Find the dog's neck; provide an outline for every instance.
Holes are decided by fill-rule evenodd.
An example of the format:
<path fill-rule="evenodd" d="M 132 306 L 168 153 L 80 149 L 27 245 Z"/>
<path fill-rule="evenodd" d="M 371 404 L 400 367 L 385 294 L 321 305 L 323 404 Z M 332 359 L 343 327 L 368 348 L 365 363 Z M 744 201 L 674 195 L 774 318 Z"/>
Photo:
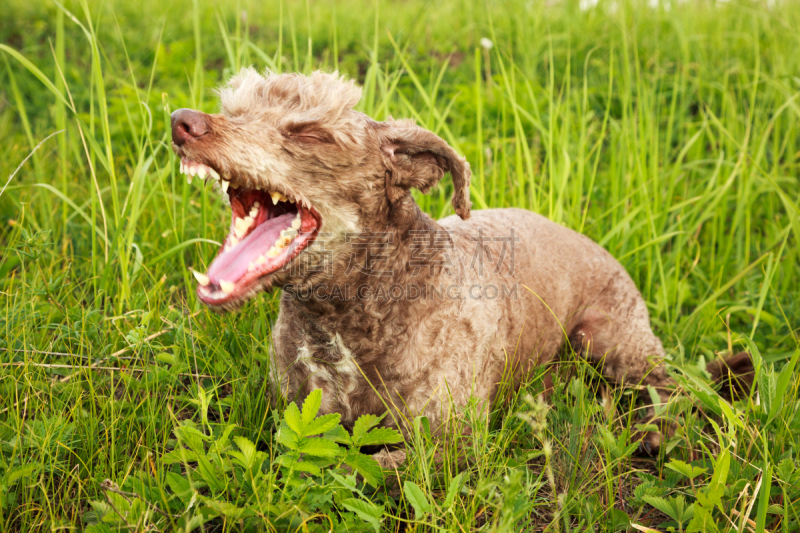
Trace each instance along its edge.
<path fill-rule="evenodd" d="M 295 288 L 300 296 L 296 300 L 308 314 L 319 315 L 358 309 L 385 310 L 394 305 L 406 305 L 416 300 L 415 294 L 422 291 L 441 290 L 441 285 L 460 268 L 453 255 L 453 246 L 450 234 L 428 215 L 422 211 L 409 194 L 389 206 L 386 218 L 381 228 L 367 228 L 357 236 L 351 236 L 344 252 L 337 255 L 332 262 L 330 275 L 316 277 L 309 286 Z"/>

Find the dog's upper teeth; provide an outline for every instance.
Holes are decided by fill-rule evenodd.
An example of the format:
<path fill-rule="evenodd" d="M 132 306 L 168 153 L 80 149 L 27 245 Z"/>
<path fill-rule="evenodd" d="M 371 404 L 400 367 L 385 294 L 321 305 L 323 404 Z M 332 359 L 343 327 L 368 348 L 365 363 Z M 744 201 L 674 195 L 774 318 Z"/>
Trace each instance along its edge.
<path fill-rule="evenodd" d="M 180 172 L 181 174 L 185 174 L 185 166 L 183 160 L 181 160 L 180 163 Z"/>
<path fill-rule="evenodd" d="M 275 205 L 281 200 L 283 195 L 281 193 L 274 191 L 273 191 L 269 193 L 271 197 L 273 202 L 273 205 Z"/>
<path fill-rule="evenodd" d="M 234 283 L 225 281 L 226 280 L 220 280 L 219 282 L 221 290 L 227 294 L 231 294 L 233 291 L 235 287 Z"/>
<path fill-rule="evenodd" d="M 199 283 L 203 286 L 205 286 L 209 285 L 210 281 L 209 277 L 206 275 L 199 272 L 195 270 L 192 270 L 192 273 Z"/>
<path fill-rule="evenodd" d="M 197 171 L 196 174 L 201 179 L 205 179 L 206 173 L 206 169 L 209 167 L 200 166 Z"/>
<path fill-rule="evenodd" d="M 192 175 L 188 174 L 190 175 L 187 175 L 187 182 L 190 186 L 192 182 Z"/>
<path fill-rule="evenodd" d="M 230 181 L 228 180 L 222 179 L 221 182 L 221 186 L 224 193 L 227 193 L 228 189 L 230 185 Z"/>
<path fill-rule="evenodd" d="M 210 177 L 211 177 L 214 179 L 219 180 L 219 175 L 213 168 L 207 167 L 207 169 L 206 169 Z"/>

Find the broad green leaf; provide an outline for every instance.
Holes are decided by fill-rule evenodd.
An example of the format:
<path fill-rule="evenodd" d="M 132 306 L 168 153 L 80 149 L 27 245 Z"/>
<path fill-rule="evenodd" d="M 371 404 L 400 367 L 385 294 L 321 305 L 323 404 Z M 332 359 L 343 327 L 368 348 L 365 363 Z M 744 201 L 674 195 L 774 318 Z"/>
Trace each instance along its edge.
<path fill-rule="evenodd" d="M 203 498 L 203 505 L 218 515 L 220 515 L 237 520 L 253 516 L 256 514 L 250 509 L 238 507 L 229 502 L 219 501 L 207 498 Z"/>
<path fill-rule="evenodd" d="M 365 481 L 374 487 L 376 487 L 383 482 L 384 478 L 382 470 L 379 464 L 371 457 L 354 450 L 348 453 L 343 462 L 363 476 Z"/>
<path fill-rule="evenodd" d="M 166 453 L 161 457 L 161 461 L 165 464 L 185 463 L 197 461 L 198 454 L 190 450 L 184 448 L 180 448 Z"/>
<path fill-rule="evenodd" d="M 276 463 L 284 467 L 289 468 L 295 471 L 307 472 L 316 475 L 322 474 L 319 466 L 307 461 L 301 461 L 288 455 L 283 455 L 276 458 Z"/>
<path fill-rule="evenodd" d="M 219 471 L 213 467 L 207 457 L 203 455 L 197 457 L 197 470 L 210 489 L 216 493 L 220 493 L 225 490 L 226 486 L 227 477 L 221 475 Z"/>
<path fill-rule="evenodd" d="M 354 473 L 348 476 L 342 476 L 331 470 L 330 474 L 341 486 L 349 490 L 360 494 L 360 490 L 358 489 L 356 479 L 357 475 Z"/>
<path fill-rule="evenodd" d="M 340 448 L 336 443 L 322 438 L 305 438 L 301 440 L 300 445 L 297 451 L 317 457 L 334 457 L 340 453 Z"/>
<path fill-rule="evenodd" d="M 353 437 L 353 443 L 356 445 L 360 445 L 362 437 L 366 434 L 368 430 L 375 426 L 382 420 L 385 415 L 379 416 L 370 414 L 366 414 L 359 417 L 355 422 L 352 433 Z"/>
<path fill-rule="evenodd" d="M 302 422 L 304 426 L 310 424 L 316 416 L 321 406 L 322 394 L 321 389 L 314 389 L 304 400 L 302 411 Z M 299 434 L 303 435 L 301 431 L 297 430 Z"/>
<path fill-rule="evenodd" d="M 22 466 L 7 473 L 5 477 L 5 480 L 9 486 L 19 478 L 31 476 L 33 472 L 39 468 L 39 464 L 27 464 L 29 465 Z"/>
<path fill-rule="evenodd" d="M 678 517 L 676 511 L 670 503 L 665 498 L 654 496 L 645 495 L 641 499 L 653 507 L 657 509 L 671 518 L 678 521 Z"/>
<path fill-rule="evenodd" d="M 673 459 L 667 464 L 665 466 L 670 469 L 683 475 L 691 480 L 704 473 L 707 469 L 690 465 L 680 460 Z"/>
<path fill-rule="evenodd" d="M 256 462 L 257 452 L 255 445 L 244 437 L 238 436 L 233 439 L 236 445 L 240 450 L 243 460 L 242 466 L 248 469 L 252 468 Z"/>
<path fill-rule="evenodd" d="M 340 413 L 330 413 L 319 417 L 306 424 L 301 436 L 309 436 L 316 435 L 330 431 L 338 425 L 341 417 Z"/>
<path fill-rule="evenodd" d="M 341 444 L 352 444 L 352 440 L 350 436 L 342 426 L 338 425 L 332 429 L 324 434 L 324 438 L 328 439 Z"/>
<path fill-rule="evenodd" d="M 431 505 L 422 490 L 413 482 L 406 480 L 404 483 L 404 493 L 407 499 L 411 504 L 415 512 L 415 518 L 420 519 L 426 514 L 431 511 Z"/>
<path fill-rule="evenodd" d="M 231 433 L 238 427 L 234 424 L 229 424 L 231 425 L 226 426 L 222 434 L 214 441 L 212 445 L 209 449 L 209 453 L 222 453 L 225 449 L 229 447 L 229 438 Z"/>
<path fill-rule="evenodd" d="M 278 442 L 291 450 L 297 450 L 299 443 L 299 438 L 296 432 L 291 429 L 287 424 L 283 424 L 278 431 L 276 437 Z"/>
<path fill-rule="evenodd" d="M 361 518 L 371 524 L 377 533 L 380 531 L 380 519 L 383 514 L 383 506 L 378 506 L 370 502 L 353 498 L 348 498 L 341 502 L 344 507 L 353 512 Z"/>
<path fill-rule="evenodd" d="M 302 416 L 296 404 L 292 401 L 286 409 L 284 413 L 284 419 L 287 425 L 298 435 L 302 435 L 303 425 L 304 427 Z"/>
<path fill-rule="evenodd" d="M 377 428 L 370 431 L 359 440 L 358 446 L 373 445 L 394 444 L 403 442 L 403 436 L 399 431 L 389 428 Z"/>
<path fill-rule="evenodd" d="M 180 475 L 170 471 L 166 472 L 166 481 L 173 493 L 180 499 L 182 503 L 186 504 L 191 497 L 193 490 L 190 483 L 187 479 Z"/>

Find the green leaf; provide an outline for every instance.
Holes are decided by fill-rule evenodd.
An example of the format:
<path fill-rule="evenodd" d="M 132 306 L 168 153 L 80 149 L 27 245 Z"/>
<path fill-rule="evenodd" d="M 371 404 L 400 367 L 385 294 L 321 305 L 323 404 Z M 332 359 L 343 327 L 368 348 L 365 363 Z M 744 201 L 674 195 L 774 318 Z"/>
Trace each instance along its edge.
<path fill-rule="evenodd" d="M 406 480 L 404 483 L 404 493 L 407 499 L 411 504 L 414 509 L 416 518 L 420 520 L 423 516 L 431 511 L 431 505 L 422 490 L 413 482 Z"/>
<path fill-rule="evenodd" d="M 296 404 L 293 401 L 287 408 L 284 413 L 284 419 L 287 425 L 298 435 L 302 435 L 302 431 L 305 424 L 303 424 L 302 416 Z"/>
<path fill-rule="evenodd" d="M 341 417 L 340 413 L 331 413 L 319 417 L 315 419 L 308 424 L 306 424 L 301 436 L 309 436 L 316 435 L 330 431 L 338 425 Z M 304 411 L 305 409 L 305 403 L 304 405 Z M 305 417 L 305 412 L 303 416 Z"/>
<path fill-rule="evenodd" d="M 341 503 L 344 507 L 353 512 L 361 518 L 371 524 L 377 533 L 380 531 L 380 519 L 383 514 L 383 506 L 378 506 L 370 502 L 361 500 L 354 498 L 349 498 L 342 501 Z"/>
<path fill-rule="evenodd" d="M 780 410 L 786 404 L 782 400 L 794 376 L 794 369 L 800 356 L 800 349 L 794 351 L 794 353 L 791 359 L 783 368 L 777 380 L 777 385 L 775 389 L 775 398 L 779 400 L 774 402 L 770 409 L 768 418 L 767 425 L 771 423 L 775 418 Z"/>
<path fill-rule="evenodd" d="M 316 416 L 321 406 L 322 394 L 321 389 L 314 389 L 306 398 L 304 401 L 302 411 L 302 420 L 303 426 L 306 426 L 312 422 Z M 297 430 L 298 434 L 304 434 L 299 430 Z"/>
<path fill-rule="evenodd" d="M 678 520 L 675 509 L 673 509 L 672 505 L 665 499 L 661 497 L 645 495 L 641 499 L 653 507 L 657 509 L 676 521 Z"/>
<path fill-rule="evenodd" d="M 707 383 L 693 376 L 675 374 L 674 379 L 685 389 L 691 392 L 702 403 L 704 407 L 718 416 L 722 417 L 722 412 L 719 406 L 718 395 Z"/>
<path fill-rule="evenodd" d="M 218 501 L 211 499 L 203 498 L 203 504 L 215 514 L 225 516 L 237 520 L 253 516 L 256 514 L 250 509 L 238 507 L 228 502 Z"/>
<path fill-rule="evenodd" d="M 314 475 L 320 475 L 321 471 L 319 467 L 311 462 L 298 460 L 294 457 L 287 455 L 283 455 L 276 458 L 275 462 L 284 467 L 296 471 L 300 471 L 310 473 Z"/>
<path fill-rule="evenodd" d="M 214 468 L 206 456 L 197 456 L 197 470 L 210 489 L 216 493 L 222 493 L 226 488 L 227 477 L 221 475 L 221 472 Z"/>
<path fill-rule="evenodd" d="M 5 479 L 6 482 L 9 486 L 13 483 L 18 479 L 22 477 L 27 477 L 31 476 L 33 472 L 39 468 L 39 464 L 29 464 L 13 470 L 12 470 L 6 474 Z"/>
<path fill-rule="evenodd" d="M 337 456 L 340 452 L 339 446 L 334 442 L 320 438 L 303 438 L 297 451 L 317 457 L 332 457 Z"/>
<path fill-rule="evenodd" d="M 367 431 L 379 423 L 385 415 L 379 416 L 370 414 L 366 414 L 359 417 L 355 422 L 352 433 L 354 446 L 355 445 L 361 446 L 361 439 L 366 435 Z"/>
<path fill-rule="evenodd" d="M 453 505 L 456 496 L 461 486 L 464 475 L 463 472 L 454 477 L 450 482 L 448 486 L 446 497 L 444 501 L 444 508 L 449 509 Z"/>
<path fill-rule="evenodd" d="M 291 450 L 297 450 L 300 442 L 300 438 L 295 431 L 293 431 L 287 424 L 282 424 L 278 431 L 276 436 L 278 443 Z"/>
<path fill-rule="evenodd" d="M 758 348 L 754 341 L 748 337 L 743 337 L 743 340 L 747 346 L 747 349 L 750 353 L 753 360 L 753 364 L 755 371 L 755 380 L 758 385 L 763 413 L 769 415 L 772 398 L 770 394 L 771 391 L 766 364 L 765 364 Z"/>
<path fill-rule="evenodd" d="M 197 462 L 198 454 L 190 450 L 184 448 L 180 448 L 166 453 L 161 457 L 161 461 L 165 464 L 169 465 L 170 464 L 180 463 Z"/>
<path fill-rule="evenodd" d="M 377 428 L 364 435 L 359 441 L 358 446 L 373 445 L 394 444 L 403 442 L 403 438 L 402 433 L 394 429 L 388 428 Z"/>
<path fill-rule="evenodd" d="M 172 491 L 181 501 L 185 505 L 191 497 L 193 491 L 191 485 L 187 479 L 173 472 L 169 471 L 166 474 L 166 481 Z"/>
<path fill-rule="evenodd" d="M 247 469 L 251 469 L 255 464 L 257 456 L 257 451 L 255 445 L 244 437 L 238 436 L 234 438 L 234 442 L 241 452 L 242 462 L 241 466 Z"/>
<path fill-rule="evenodd" d="M 369 484 L 375 487 L 383 483 L 384 479 L 383 473 L 381 467 L 372 457 L 362 454 L 356 450 L 348 453 L 343 462 L 351 467 L 355 471 L 363 476 L 365 481 Z"/>
<path fill-rule="evenodd" d="M 667 464 L 665 466 L 670 469 L 683 475 L 691 480 L 706 472 L 707 469 L 690 465 L 680 460 L 673 459 Z"/>
<path fill-rule="evenodd" d="M 324 434 L 324 438 L 328 439 L 341 444 L 352 444 L 352 440 L 350 436 L 342 426 L 338 425 Z"/>

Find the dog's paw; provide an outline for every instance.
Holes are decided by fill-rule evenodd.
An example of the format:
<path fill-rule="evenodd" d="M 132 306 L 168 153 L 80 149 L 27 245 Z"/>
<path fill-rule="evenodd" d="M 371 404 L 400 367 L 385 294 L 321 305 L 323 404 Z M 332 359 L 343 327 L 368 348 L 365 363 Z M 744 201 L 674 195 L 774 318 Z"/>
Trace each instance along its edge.
<path fill-rule="evenodd" d="M 398 468 L 406 461 L 406 454 L 405 450 L 399 449 L 391 451 L 385 449 L 372 455 L 373 459 L 376 460 L 383 470 L 384 469 L 393 470 Z"/>

